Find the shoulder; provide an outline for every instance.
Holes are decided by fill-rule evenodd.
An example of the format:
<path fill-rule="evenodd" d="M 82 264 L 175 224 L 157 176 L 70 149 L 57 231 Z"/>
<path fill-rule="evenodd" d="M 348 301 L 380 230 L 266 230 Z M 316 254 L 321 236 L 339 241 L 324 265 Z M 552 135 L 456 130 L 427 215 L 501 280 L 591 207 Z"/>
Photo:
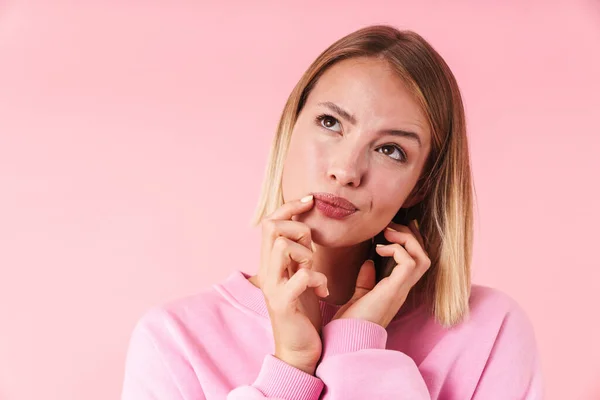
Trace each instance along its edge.
<path fill-rule="evenodd" d="M 543 390 L 540 356 L 532 321 L 522 306 L 512 297 L 501 290 L 481 285 L 472 285 L 470 301 L 470 322 L 466 322 L 471 332 L 470 343 L 481 350 L 486 357 L 486 361 L 477 388 L 478 397 L 487 398 L 494 398 L 500 393 L 504 394 L 502 398 L 541 398 Z"/>
<path fill-rule="evenodd" d="M 220 298 L 213 288 L 210 288 L 147 308 L 136 321 L 129 338 L 126 360 L 125 375 L 123 387 L 123 398 L 140 398 L 141 393 L 170 394 L 172 398 L 191 398 L 202 394 L 202 389 L 195 370 L 191 367 L 193 360 L 203 359 L 203 351 L 209 346 L 209 342 L 213 337 L 205 335 L 208 329 L 202 330 L 205 326 L 215 323 L 205 323 L 211 316 L 217 314 L 220 307 Z"/>
<path fill-rule="evenodd" d="M 151 306 L 144 311 L 134 324 L 133 337 L 142 334 L 151 337 L 156 342 L 161 342 L 178 337 L 184 337 L 196 332 L 219 316 L 226 302 L 220 294 L 212 286 L 192 294 L 183 296 Z"/>
<path fill-rule="evenodd" d="M 511 296 L 502 290 L 483 285 L 473 284 L 471 290 L 469 302 L 470 309 L 466 324 L 478 327 L 484 327 L 491 328 L 497 335 L 495 340 L 512 341 L 515 345 L 520 342 L 524 346 L 532 347 L 535 343 L 535 336 L 533 324 L 529 316 L 523 307 Z"/>
<path fill-rule="evenodd" d="M 526 313 L 522 306 L 510 295 L 499 289 L 479 284 L 473 284 L 471 287 L 471 292 L 469 300 L 469 306 L 471 313 L 479 314 L 484 313 L 488 315 L 492 314 L 499 316 L 503 316 L 516 314 L 526 318 Z"/>

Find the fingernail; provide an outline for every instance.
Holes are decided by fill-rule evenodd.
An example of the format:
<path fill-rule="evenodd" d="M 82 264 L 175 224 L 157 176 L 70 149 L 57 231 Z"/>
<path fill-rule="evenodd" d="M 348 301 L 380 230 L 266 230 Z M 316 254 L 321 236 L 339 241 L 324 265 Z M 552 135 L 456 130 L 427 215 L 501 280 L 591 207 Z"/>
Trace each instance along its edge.
<path fill-rule="evenodd" d="M 330 294 L 328 289 L 326 286 L 326 297 L 329 296 L 329 295 Z"/>
<path fill-rule="evenodd" d="M 316 253 L 316 246 L 314 242 L 312 240 L 311 242 L 311 247 L 314 253 L 315 251 Z"/>
<path fill-rule="evenodd" d="M 382 247 L 385 245 L 381 244 L 377 244 L 376 247 Z"/>
<path fill-rule="evenodd" d="M 398 231 L 388 226 L 387 228 L 386 226 L 386 229 L 391 231 L 398 232 Z"/>
<path fill-rule="evenodd" d="M 418 230 L 419 230 L 419 225 L 416 219 L 414 219 L 413 222 Z"/>
<path fill-rule="evenodd" d="M 313 195 L 309 195 L 304 197 L 300 200 L 302 203 L 307 203 L 311 201 L 313 199 Z"/>

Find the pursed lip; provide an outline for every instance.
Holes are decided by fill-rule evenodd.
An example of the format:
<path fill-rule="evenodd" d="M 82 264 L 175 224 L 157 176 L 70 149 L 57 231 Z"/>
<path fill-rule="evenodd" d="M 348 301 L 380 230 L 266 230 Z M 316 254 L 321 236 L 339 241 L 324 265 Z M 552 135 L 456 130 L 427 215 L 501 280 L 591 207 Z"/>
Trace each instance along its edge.
<path fill-rule="evenodd" d="M 358 209 L 353 203 L 346 199 L 342 197 L 336 196 L 330 193 L 320 192 L 322 193 L 312 193 L 315 199 L 331 205 L 337 207 L 351 211 L 355 211 Z"/>

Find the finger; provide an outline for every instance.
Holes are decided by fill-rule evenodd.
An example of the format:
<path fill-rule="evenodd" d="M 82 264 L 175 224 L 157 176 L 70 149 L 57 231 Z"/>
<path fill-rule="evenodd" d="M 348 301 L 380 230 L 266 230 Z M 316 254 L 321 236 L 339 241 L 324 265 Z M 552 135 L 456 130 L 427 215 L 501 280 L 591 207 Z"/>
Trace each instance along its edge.
<path fill-rule="evenodd" d="M 263 239 L 261 245 L 261 259 L 259 275 L 268 275 L 267 271 L 274 241 L 279 236 L 286 236 L 301 243 L 315 251 L 315 246 L 312 241 L 310 229 L 307 225 L 300 222 L 283 219 L 279 219 L 290 215 L 294 212 L 294 207 L 299 207 L 300 212 L 304 208 L 309 209 L 312 207 L 311 203 L 314 203 L 311 196 L 307 196 L 309 197 L 284 204 L 272 214 L 261 221 Z M 283 224 L 284 221 L 293 223 L 291 224 Z"/>
<path fill-rule="evenodd" d="M 293 200 L 283 204 L 271 214 L 267 217 L 268 219 L 285 220 L 289 220 L 295 215 L 301 214 L 311 209 L 314 204 L 314 200 L 312 195 L 308 195 L 300 199 Z"/>
<path fill-rule="evenodd" d="M 413 235 L 402 232 L 394 232 L 388 230 L 385 235 L 388 240 L 392 242 L 392 246 L 396 243 L 400 245 L 398 248 L 399 251 L 394 253 L 394 259 L 398 262 L 397 257 L 404 258 L 405 254 L 413 260 L 415 261 L 418 272 L 418 278 L 431 266 L 431 261 L 428 255 L 420 244 Z M 407 260 L 410 266 L 411 263 Z"/>
<path fill-rule="evenodd" d="M 395 282 L 396 284 L 400 284 L 407 282 L 412 286 L 419 279 L 422 274 L 417 268 L 418 263 L 408 252 L 407 250 L 398 243 L 393 243 L 393 244 L 381 246 L 377 246 L 376 250 L 379 255 L 386 257 L 393 257 L 397 264 L 393 269 L 389 277 L 391 281 Z"/>
<path fill-rule="evenodd" d="M 378 244 L 376 247 L 376 252 L 383 257 L 393 257 L 395 262 L 399 264 L 403 263 L 410 266 L 414 264 L 416 267 L 416 261 L 400 243 L 393 243 L 388 245 L 384 245 Z"/>
<path fill-rule="evenodd" d="M 429 258 L 423 246 L 413 234 L 408 227 L 401 225 L 397 228 L 401 231 L 395 231 L 387 229 L 384 231 L 384 235 L 387 240 L 393 243 L 397 243 L 404 247 L 410 256 L 416 260 L 419 265 L 428 263 Z"/>
<path fill-rule="evenodd" d="M 292 277 L 296 273 L 298 269 L 307 268 L 311 269 L 313 255 L 312 251 L 300 244 L 282 236 L 279 236 L 274 243 L 267 271 L 267 279 L 274 284 L 279 284 L 284 283 Z"/>
<path fill-rule="evenodd" d="M 274 220 L 270 219 L 262 222 L 262 227 L 263 243 L 265 247 L 265 251 L 269 251 L 273 243 L 277 237 L 282 236 L 299 243 L 303 245 L 309 249 L 313 250 L 313 246 L 310 227 L 302 222 L 287 220 Z"/>
<path fill-rule="evenodd" d="M 408 225 L 398 224 L 391 222 L 386 229 L 389 228 L 393 229 L 395 231 L 404 232 L 413 234 L 422 247 L 424 247 L 424 242 L 423 238 L 421 234 L 415 223 L 416 220 L 411 220 Z"/>
<path fill-rule="evenodd" d="M 282 296 L 285 302 L 291 302 L 295 300 L 310 287 L 315 289 L 315 293 L 321 297 L 327 297 L 329 294 L 327 287 L 327 277 L 322 273 L 314 271 L 307 268 L 300 268 L 285 284 L 284 292 Z"/>

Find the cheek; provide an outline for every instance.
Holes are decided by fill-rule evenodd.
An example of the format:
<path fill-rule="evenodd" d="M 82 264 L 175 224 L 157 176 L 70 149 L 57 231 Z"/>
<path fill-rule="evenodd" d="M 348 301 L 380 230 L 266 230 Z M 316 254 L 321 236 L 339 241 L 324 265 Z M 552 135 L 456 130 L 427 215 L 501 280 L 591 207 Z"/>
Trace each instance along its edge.
<path fill-rule="evenodd" d="M 294 174 L 305 177 L 310 180 L 314 180 L 325 171 L 329 155 L 326 143 L 320 142 L 307 134 L 300 138 L 295 144 L 294 149 L 290 148 L 291 152 L 289 155 L 291 160 L 292 167 L 295 171 Z"/>
<path fill-rule="evenodd" d="M 310 156 L 311 160 L 310 161 L 316 173 L 322 174 L 326 173 L 329 157 L 329 152 L 326 143 L 315 141 L 309 145 L 311 154 Z"/>
<path fill-rule="evenodd" d="M 397 179 L 385 179 L 382 177 L 372 182 L 372 187 L 370 190 L 373 195 L 372 199 L 373 203 L 373 211 L 374 215 L 381 216 L 382 219 L 391 219 L 400 208 L 408 195 L 407 184 L 404 182 Z"/>
<path fill-rule="evenodd" d="M 320 172 L 322 172 L 326 161 L 326 152 L 323 145 L 320 145 L 313 140 L 311 140 L 309 135 L 298 132 L 292 138 L 285 160 L 283 179 L 284 198 L 302 196 L 306 192 L 318 189 L 314 187 L 314 183 Z"/>

